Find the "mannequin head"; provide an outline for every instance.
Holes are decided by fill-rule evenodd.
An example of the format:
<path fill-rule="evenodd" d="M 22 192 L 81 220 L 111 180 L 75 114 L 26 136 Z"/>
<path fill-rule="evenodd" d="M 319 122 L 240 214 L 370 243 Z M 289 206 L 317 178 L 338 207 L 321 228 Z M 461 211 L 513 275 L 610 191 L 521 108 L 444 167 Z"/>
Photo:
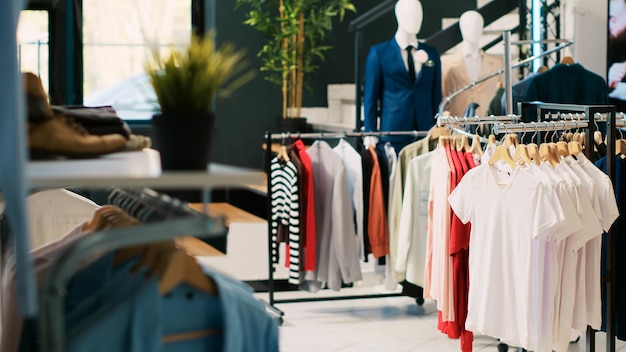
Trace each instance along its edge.
<path fill-rule="evenodd" d="M 481 14 L 476 11 L 471 10 L 463 13 L 459 19 L 459 23 L 461 34 L 463 38 L 463 43 L 468 43 L 472 45 L 477 47 L 482 36 L 484 23 L 484 20 Z"/>
<path fill-rule="evenodd" d="M 423 9 L 421 3 L 417 0 L 398 0 L 395 7 L 395 13 L 398 25 L 398 31 L 402 31 L 409 35 L 414 36 L 418 34 L 422 26 L 423 14 Z"/>

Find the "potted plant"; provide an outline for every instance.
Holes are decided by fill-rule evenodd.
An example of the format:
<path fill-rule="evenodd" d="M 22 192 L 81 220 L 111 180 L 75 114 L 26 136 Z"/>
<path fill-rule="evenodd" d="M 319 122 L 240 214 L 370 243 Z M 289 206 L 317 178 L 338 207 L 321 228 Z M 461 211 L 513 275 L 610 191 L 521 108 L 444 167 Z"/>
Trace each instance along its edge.
<path fill-rule="evenodd" d="M 244 59 L 244 51 L 236 50 L 232 44 L 224 44 L 220 48 L 216 48 L 213 32 L 202 36 L 192 36 L 188 46 L 180 48 L 171 48 L 168 54 L 162 55 L 158 49 L 153 49 L 146 65 L 146 70 L 159 102 L 161 111 L 153 116 L 152 122 L 155 132 L 155 138 L 161 154 L 162 169 L 206 169 L 210 158 L 212 135 L 216 119 L 214 110 L 216 98 L 228 96 L 237 88 L 252 78 L 253 71 L 243 72 L 246 66 Z"/>
<path fill-rule="evenodd" d="M 303 88 L 307 81 L 318 68 L 319 62 L 324 60 L 324 55 L 327 50 L 332 49 L 330 45 L 325 44 L 327 33 L 332 30 L 333 18 L 338 17 L 342 21 L 346 11 L 357 11 L 351 0 L 237 0 L 237 6 L 247 6 L 247 11 L 244 23 L 258 30 L 266 35 L 267 39 L 257 55 L 264 60 L 260 70 L 266 73 L 266 79 L 281 86 L 282 90 L 282 119 L 302 119 L 301 113 Z"/>

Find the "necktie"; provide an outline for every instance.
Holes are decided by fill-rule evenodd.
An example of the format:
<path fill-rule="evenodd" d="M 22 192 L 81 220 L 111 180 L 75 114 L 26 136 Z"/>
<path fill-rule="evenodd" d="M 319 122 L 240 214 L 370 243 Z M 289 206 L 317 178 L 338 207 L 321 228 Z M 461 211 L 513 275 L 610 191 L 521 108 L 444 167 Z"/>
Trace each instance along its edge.
<path fill-rule="evenodd" d="M 413 46 L 410 45 L 406 47 L 407 54 L 408 68 L 408 73 L 410 78 L 412 82 L 414 82 L 416 78 L 414 61 L 412 53 Z"/>

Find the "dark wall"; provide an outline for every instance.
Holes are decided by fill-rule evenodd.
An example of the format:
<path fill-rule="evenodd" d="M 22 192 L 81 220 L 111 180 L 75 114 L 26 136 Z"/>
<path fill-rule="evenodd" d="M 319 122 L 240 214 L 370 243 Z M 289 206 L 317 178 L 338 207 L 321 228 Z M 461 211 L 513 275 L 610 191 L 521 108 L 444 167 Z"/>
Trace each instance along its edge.
<path fill-rule="evenodd" d="M 220 163 L 257 168 L 263 168 L 263 154 L 262 147 L 264 131 L 277 131 L 276 120 L 281 113 L 282 104 L 280 87 L 264 80 L 262 73 L 258 73 L 257 77 L 225 100 L 219 101 L 217 107 L 218 123 L 214 147 L 213 160 Z M 354 0 L 357 14 L 349 13 L 342 24 L 336 21 L 333 33 L 328 36 L 329 42 L 333 47 L 326 55 L 326 60 L 320 66 L 320 70 L 310 82 L 311 90 L 305 90 L 303 100 L 304 107 L 316 107 L 327 106 L 326 90 L 328 84 L 343 83 L 354 83 L 354 34 L 347 31 L 349 22 L 380 3 L 380 0 Z M 209 0 L 206 12 L 215 11 L 214 19 L 218 42 L 228 41 L 233 43 L 239 48 L 246 48 L 252 67 L 258 68 L 262 62 L 256 55 L 264 40 L 263 36 L 252 28 L 244 25 L 244 9 L 234 10 L 234 0 Z M 465 11 L 476 7 L 476 0 L 446 0 L 443 7 L 440 0 L 423 0 L 424 19 L 419 38 L 425 38 L 440 30 L 442 17 L 458 17 Z M 363 63 L 368 48 L 372 45 L 392 38 L 397 28 L 394 13 L 391 11 L 368 26 L 363 33 Z"/>

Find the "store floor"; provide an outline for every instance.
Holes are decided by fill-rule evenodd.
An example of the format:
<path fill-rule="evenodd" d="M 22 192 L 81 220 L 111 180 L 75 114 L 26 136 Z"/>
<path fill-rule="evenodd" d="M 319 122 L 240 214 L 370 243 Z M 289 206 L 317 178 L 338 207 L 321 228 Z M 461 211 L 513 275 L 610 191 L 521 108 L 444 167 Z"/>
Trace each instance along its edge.
<path fill-rule="evenodd" d="M 366 351 L 387 352 L 460 352 L 459 340 L 449 339 L 437 330 L 437 316 L 435 302 L 427 300 L 423 306 L 418 306 L 413 299 L 406 297 L 389 297 L 370 299 L 314 302 L 281 304 L 277 306 L 284 311 L 284 322 L 280 329 L 280 344 L 282 352 L 362 352 Z M 475 336 L 474 351 L 497 351 L 498 340 L 485 336 Z M 578 343 L 570 344 L 568 351 L 572 352 L 585 351 L 585 340 L 584 335 Z M 605 351 L 605 333 L 596 333 L 597 351 Z M 626 342 L 618 341 L 617 351 L 626 351 Z M 517 351 L 513 347 L 508 351 Z"/>

